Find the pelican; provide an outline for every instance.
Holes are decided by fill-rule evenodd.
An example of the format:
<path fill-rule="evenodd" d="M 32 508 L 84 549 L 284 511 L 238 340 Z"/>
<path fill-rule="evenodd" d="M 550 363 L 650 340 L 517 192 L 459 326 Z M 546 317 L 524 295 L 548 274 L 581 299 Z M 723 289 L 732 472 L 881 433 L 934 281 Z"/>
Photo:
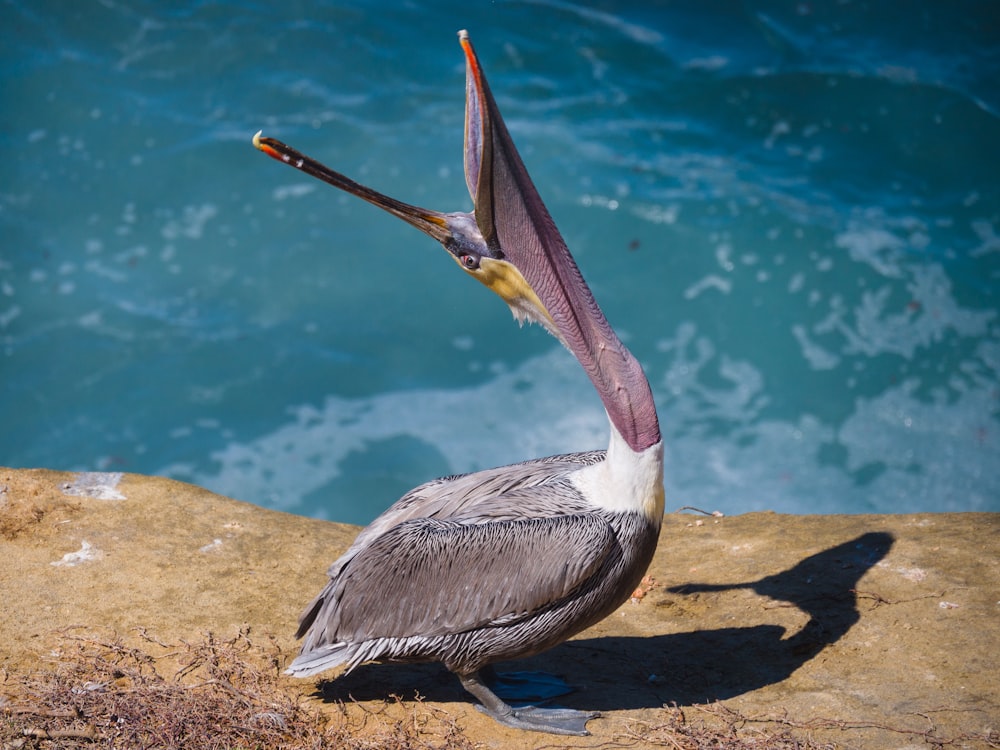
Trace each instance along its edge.
<path fill-rule="evenodd" d="M 561 734 L 587 735 L 586 723 L 598 713 L 536 706 L 512 707 L 489 686 L 493 663 L 544 652 L 604 618 L 627 600 L 643 577 L 656 548 L 664 507 L 662 442 L 653 396 L 644 371 L 607 322 L 533 184 L 505 126 L 467 32 L 458 32 L 466 63 L 464 166 L 474 211 L 443 213 L 408 205 L 355 182 L 259 131 L 252 141 L 264 153 L 384 209 L 439 241 L 463 271 L 499 294 L 518 320 L 540 323 L 578 359 L 600 395 L 611 425 L 608 450 L 555 456 L 428 482 L 408 492 L 362 531 L 347 551 L 329 567 L 327 584 L 302 613 L 296 637 L 305 639 L 287 674 L 304 677 L 346 664 L 346 673 L 364 662 L 441 662 L 481 704 L 478 708 L 508 727 Z"/>

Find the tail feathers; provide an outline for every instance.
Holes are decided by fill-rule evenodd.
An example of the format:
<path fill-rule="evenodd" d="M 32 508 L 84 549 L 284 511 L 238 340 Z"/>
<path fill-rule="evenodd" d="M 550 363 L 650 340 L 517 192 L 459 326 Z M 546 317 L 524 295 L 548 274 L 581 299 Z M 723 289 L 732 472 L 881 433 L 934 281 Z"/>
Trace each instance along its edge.
<path fill-rule="evenodd" d="M 285 671 L 286 674 L 298 677 L 307 677 L 341 665 L 351 660 L 355 650 L 349 643 L 333 643 L 324 645 L 308 652 L 304 652 L 294 659 Z"/>
<path fill-rule="evenodd" d="M 297 639 L 302 637 L 310 630 L 326 601 L 330 584 L 328 584 L 307 606 L 300 616 L 297 631 L 295 636 Z"/>

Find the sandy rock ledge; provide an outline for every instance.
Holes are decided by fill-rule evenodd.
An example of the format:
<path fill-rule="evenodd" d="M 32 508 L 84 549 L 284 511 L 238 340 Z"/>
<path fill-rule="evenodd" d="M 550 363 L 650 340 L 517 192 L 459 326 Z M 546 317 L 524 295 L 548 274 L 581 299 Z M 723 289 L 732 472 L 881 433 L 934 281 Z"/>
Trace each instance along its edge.
<path fill-rule="evenodd" d="M 721 725 L 737 716 L 745 731 L 787 731 L 812 742 L 856 748 L 1000 747 L 1000 514 L 929 514 L 898 516 L 791 516 L 759 513 L 723 518 L 673 513 L 666 518 L 658 552 L 640 595 L 603 622 L 563 646 L 515 666 L 556 672 L 578 688 L 562 705 L 602 711 L 603 716 L 589 724 L 593 737 L 566 739 L 508 731 L 475 712 L 455 680 L 437 665 L 368 665 L 316 692 L 317 681 L 279 678 L 294 693 L 334 717 L 361 713 L 389 723 L 406 715 L 418 693 L 424 708 L 448 717 L 470 743 L 483 747 L 597 747 L 620 741 L 646 747 L 678 710 L 689 720 Z M 78 632 L 115 633 L 126 643 L 193 643 L 211 633 L 223 639 L 245 631 L 273 644 L 278 661 L 288 662 L 297 650 L 292 636 L 299 611 L 324 584 L 326 567 L 353 540 L 357 528 L 269 511 L 175 481 L 148 476 L 0 469 L 0 697 L 24 673 L 56 667 L 59 639 Z"/>

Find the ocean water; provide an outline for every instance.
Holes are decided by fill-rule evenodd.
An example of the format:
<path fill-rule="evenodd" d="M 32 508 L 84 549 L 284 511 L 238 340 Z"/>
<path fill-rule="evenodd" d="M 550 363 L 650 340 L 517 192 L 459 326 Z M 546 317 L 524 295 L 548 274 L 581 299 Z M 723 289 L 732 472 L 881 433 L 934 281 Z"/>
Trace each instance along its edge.
<path fill-rule="evenodd" d="M 464 61 L 454 32 L 468 28 L 525 163 L 611 322 L 643 363 L 657 399 L 665 439 L 668 510 L 686 504 L 730 514 L 762 509 L 796 513 L 1000 510 L 1000 29 L 994 3 L 655 2 L 642 4 L 547 2 L 279 3 L 5 0 L 0 47 L 0 465 L 164 474 L 265 506 L 350 522 L 367 522 L 411 486 L 435 476 L 607 444 L 607 424 L 597 396 L 573 358 L 539 328 L 518 329 L 502 302 L 460 273 L 438 245 L 399 221 L 264 157 L 249 144 L 258 128 L 392 196 L 442 211 L 470 208 L 462 172 Z"/>

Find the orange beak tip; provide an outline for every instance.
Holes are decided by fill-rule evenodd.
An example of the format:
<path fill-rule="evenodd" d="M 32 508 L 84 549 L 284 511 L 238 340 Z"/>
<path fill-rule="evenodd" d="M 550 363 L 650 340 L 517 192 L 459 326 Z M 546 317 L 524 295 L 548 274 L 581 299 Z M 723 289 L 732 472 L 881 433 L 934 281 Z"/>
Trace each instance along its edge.
<path fill-rule="evenodd" d="M 262 136 L 262 131 L 258 131 L 253 137 L 252 142 L 254 147 L 271 157 L 277 160 L 285 162 L 288 159 L 271 146 L 269 142 L 271 139 Z"/>

